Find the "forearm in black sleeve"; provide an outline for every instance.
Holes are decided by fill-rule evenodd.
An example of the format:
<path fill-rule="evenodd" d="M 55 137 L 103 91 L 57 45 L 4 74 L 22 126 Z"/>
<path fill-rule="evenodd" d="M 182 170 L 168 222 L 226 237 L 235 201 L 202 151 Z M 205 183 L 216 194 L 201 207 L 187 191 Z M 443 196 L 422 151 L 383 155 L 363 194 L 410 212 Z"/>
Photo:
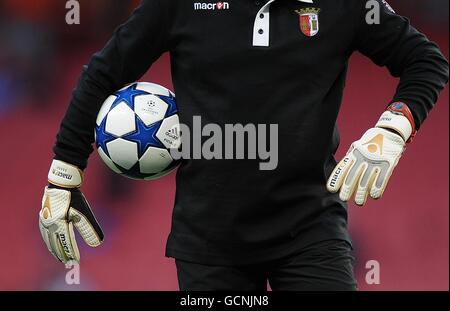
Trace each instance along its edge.
<path fill-rule="evenodd" d="M 366 17 L 367 10 L 365 6 L 366 1 L 361 0 L 361 15 L 359 19 L 358 29 L 357 48 L 361 53 L 369 57 L 379 66 L 386 66 L 394 77 L 400 77 L 400 81 L 392 102 L 401 101 L 408 105 L 414 117 L 417 130 L 421 125 L 436 102 L 440 92 L 448 81 L 448 63 L 436 44 L 428 40 L 426 36 L 411 26 L 408 19 L 395 13 L 381 1 L 377 0 L 381 9 L 380 24 L 367 24 Z"/>
<path fill-rule="evenodd" d="M 72 164 L 85 169 L 89 155 L 93 150 L 92 145 L 94 137 L 95 120 L 102 104 L 107 97 L 125 85 L 139 79 L 159 56 L 168 49 L 167 44 L 167 24 L 166 8 L 162 5 L 168 0 L 144 0 L 127 22 L 119 27 L 104 48 L 93 56 L 88 66 L 85 66 L 82 74 L 73 93 L 72 99 L 62 122 L 54 148 L 55 158 Z"/>

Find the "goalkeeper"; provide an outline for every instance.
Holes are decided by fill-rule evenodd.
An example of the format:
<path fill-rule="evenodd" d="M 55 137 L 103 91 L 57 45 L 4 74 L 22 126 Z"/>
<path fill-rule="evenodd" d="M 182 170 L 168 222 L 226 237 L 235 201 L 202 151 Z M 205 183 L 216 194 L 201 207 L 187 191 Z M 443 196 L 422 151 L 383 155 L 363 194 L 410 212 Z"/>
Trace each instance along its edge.
<path fill-rule="evenodd" d="M 347 201 L 354 197 L 356 204 L 364 205 L 368 199 L 379 199 L 385 191 L 394 169 L 408 144 L 420 128 L 448 80 L 448 63 L 437 46 L 382 0 L 370 1 L 380 7 L 379 23 L 367 20 L 366 0 L 268 0 L 258 1 L 238 0 L 217 3 L 207 0 L 202 3 L 186 0 L 144 0 L 128 21 L 119 27 L 104 48 L 93 57 L 82 73 L 61 126 L 54 149 L 55 157 L 51 166 L 39 216 L 41 234 L 51 253 L 62 262 L 81 259 L 73 232 L 75 227 L 89 246 L 97 246 L 103 241 L 103 233 L 80 189 L 94 139 L 95 120 L 103 101 L 116 90 L 139 79 L 162 53 L 170 52 L 173 82 L 178 102 L 180 121 L 191 127 L 194 116 L 201 116 L 204 123 L 227 124 L 269 123 L 279 125 L 279 165 L 274 171 L 260 171 L 257 160 L 185 160 L 179 168 L 172 227 L 165 255 L 175 258 L 180 290 L 265 290 L 267 279 L 274 290 L 353 290 L 357 288 L 353 270 L 352 246 L 347 227 Z M 391 102 L 380 103 L 380 120 L 351 146 L 343 160 L 337 163 L 334 156 L 340 142 L 336 122 L 343 94 L 349 57 L 357 50 L 378 65 L 387 67 L 392 76 L 401 78 Z"/>

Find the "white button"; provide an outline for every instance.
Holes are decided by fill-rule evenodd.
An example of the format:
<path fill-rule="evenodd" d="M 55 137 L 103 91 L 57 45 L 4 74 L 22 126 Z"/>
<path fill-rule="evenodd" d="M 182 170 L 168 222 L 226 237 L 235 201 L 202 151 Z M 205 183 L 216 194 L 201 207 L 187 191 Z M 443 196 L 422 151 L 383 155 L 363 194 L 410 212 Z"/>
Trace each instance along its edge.
<path fill-rule="evenodd" d="M 269 46 L 270 22 L 270 5 L 276 0 L 270 0 L 264 5 L 263 5 L 255 17 L 254 27 L 253 32 L 253 46 Z"/>

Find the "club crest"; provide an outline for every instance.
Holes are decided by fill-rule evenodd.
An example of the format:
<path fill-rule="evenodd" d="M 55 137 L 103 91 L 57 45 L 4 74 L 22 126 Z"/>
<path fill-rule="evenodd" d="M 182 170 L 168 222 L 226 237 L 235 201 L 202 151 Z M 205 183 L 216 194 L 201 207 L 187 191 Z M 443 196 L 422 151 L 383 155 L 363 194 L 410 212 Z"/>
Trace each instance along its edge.
<path fill-rule="evenodd" d="M 298 10 L 294 11 L 300 16 L 300 29 L 305 36 L 311 37 L 315 36 L 319 31 L 319 15 L 320 9 L 318 8 L 306 8 Z"/>

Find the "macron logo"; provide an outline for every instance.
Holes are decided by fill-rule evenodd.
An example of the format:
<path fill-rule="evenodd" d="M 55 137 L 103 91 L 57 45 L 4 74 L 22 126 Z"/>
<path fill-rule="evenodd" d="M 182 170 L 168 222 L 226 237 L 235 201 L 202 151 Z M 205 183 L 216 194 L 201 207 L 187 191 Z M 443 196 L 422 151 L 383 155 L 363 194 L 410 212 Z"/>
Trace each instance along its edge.
<path fill-rule="evenodd" d="M 227 2 L 218 2 L 216 3 L 194 3 L 194 10 L 227 10 L 230 8 L 230 4 Z"/>

